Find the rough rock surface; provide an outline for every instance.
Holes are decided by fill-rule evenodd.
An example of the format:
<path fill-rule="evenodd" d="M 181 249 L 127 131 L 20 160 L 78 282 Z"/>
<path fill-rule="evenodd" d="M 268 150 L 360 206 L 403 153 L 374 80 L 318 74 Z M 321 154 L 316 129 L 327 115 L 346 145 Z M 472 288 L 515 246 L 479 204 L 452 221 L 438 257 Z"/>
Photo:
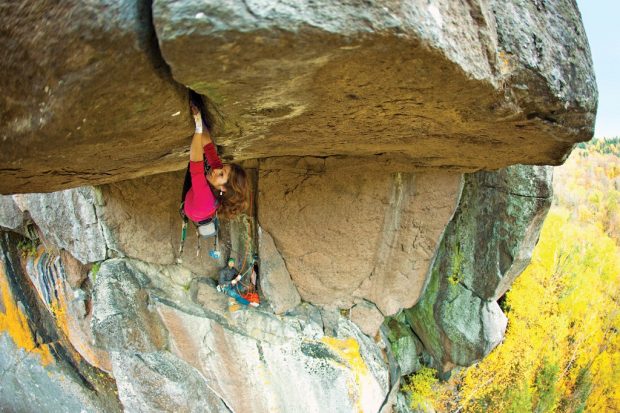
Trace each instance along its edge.
<path fill-rule="evenodd" d="M 197 371 L 182 360 L 172 355 L 168 352 L 128 353 L 114 352 L 113 357 L 114 367 L 119 385 L 119 397 L 123 402 L 124 410 L 130 412 L 180 412 L 211 413 L 227 413 L 231 412 L 217 395 L 209 390 L 204 378 Z"/>
<path fill-rule="evenodd" d="M 101 266 L 93 288 L 93 314 L 92 327 L 97 346 L 112 352 L 124 351 L 131 352 L 151 352 L 160 350 L 164 348 L 167 335 L 163 325 L 149 307 L 149 298 L 144 288 L 150 282 L 144 275 L 122 261 L 114 260 L 107 260 Z"/>
<path fill-rule="evenodd" d="M 291 279 L 285 264 L 270 234 L 259 228 L 259 253 L 261 266 L 260 269 L 260 287 L 263 294 L 276 314 L 282 314 L 292 309 L 300 303 L 301 299 L 297 290 Z"/>
<path fill-rule="evenodd" d="M 421 365 L 419 357 L 423 349 L 423 345 L 415 335 L 406 321 L 404 312 L 395 317 L 386 319 L 385 323 L 387 337 L 390 343 L 390 346 L 396 362 L 400 370 L 398 373 L 404 376 L 412 373 L 420 369 Z"/>
<path fill-rule="evenodd" d="M 373 304 L 366 301 L 361 301 L 351 308 L 350 313 L 350 318 L 360 329 L 363 332 L 370 337 L 374 337 L 378 332 L 381 325 L 384 321 L 384 316 Z"/>
<path fill-rule="evenodd" d="M 363 298 L 375 304 L 384 315 L 393 314 L 416 303 L 425 285 L 429 268 L 442 234 L 457 205 L 461 187 L 461 175 L 445 172 L 397 172 L 400 167 L 409 171 L 411 166 L 390 163 L 368 164 L 361 160 L 343 160 L 315 158 L 294 158 L 286 161 L 274 160 L 260 162 L 258 221 L 272 236 L 303 299 L 321 305 L 348 308 Z"/>
<path fill-rule="evenodd" d="M 84 359 L 90 365 L 108 372 L 111 371 L 109 354 L 94 346 L 94 335 L 91 327 L 92 317 L 89 293 L 91 282 L 86 271 L 86 266 L 81 265 L 78 260 L 64 250 L 58 255 L 48 252 L 43 246 L 39 246 L 35 252 L 27 252 L 28 256 L 25 260 L 26 274 L 37 292 L 39 297 L 49 312 L 54 315 L 58 329 L 65 335 L 73 347 Z M 94 270 L 89 273 L 94 277 Z"/>
<path fill-rule="evenodd" d="M 68 375 L 66 371 L 54 365 L 42 366 L 40 357 L 29 353 L 23 349 L 17 347 L 8 334 L 0 332 L 0 372 L 2 372 L 2 384 L 0 388 L 0 401 L 2 405 L 1 410 L 8 412 L 21 412 L 52 411 L 60 413 L 86 412 L 91 413 L 106 411 L 105 405 L 96 399 L 83 385 L 79 378 Z"/>
<path fill-rule="evenodd" d="M 25 0 L 17 8 L 10 4 L 0 6 L 3 28 L 0 34 L 0 67 L 2 71 L 0 109 L 0 193 L 44 192 L 89 184 L 107 183 L 184 168 L 190 131 L 183 84 L 203 93 L 218 106 L 221 120 L 218 131 L 227 158 L 246 159 L 288 155 L 303 156 L 353 155 L 373 158 L 380 152 L 421 166 L 449 168 L 463 172 L 498 168 L 512 164 L 559 164 L 575 143 L 592 137 L 597 94 L 588 44 L 575 2 L 568 0 L 538 2 L 477 0 L 466 2 L 416 0 L 407 3 L 302 1 L 183 1 L 158 0 L 153 2 L 95 0 L 90 2 Z"/>
<path fill-rule="evenodd" d="M 114 392 L 116 387 L 113 379 L 91 364 L 94 360 L 83 358 L 79 351 L 83 348 L 73 346 L 72 337 L 67 337 L 68 319 L 76 315 L 69 313 L 64 287 L 64 276 L 57 264 L 59 260 L 47 260 L 51 255 L 44 253 L 33 256 L 31 252 L 20 251 L 15 247 L 22 238 L 2 231 L 0 239 L 0 370 L 2 377 L 0 389 L 0 404 L 2 411 L 37 411 L 48 409 L 63 412 L 71 412 L 82 409 L 89 412 L 121 412 L 121 406 Z M 36 261 L 36 275 L 32 270 L 32 261 Z M 24 261 L 24 254 L 28 254 L 28 265 Z"/>
<path fill-rule="evenodd" d="M 101 261 L 107 257 L 107 247 L 103 229 L 97 217 L 96 209 L 98 202 L 97 191 L 92 187 L 83 187 L 47 194 L 36 194 L 16 195 L 11 198 L 19 208 L 15 212 L 15 222 L 27 212 L 29 219 L 37 225 L 43 236 L 56 246 L 68 251 L 83 263 Z"/>
<path fill-rule="evenodd" d="M 153 4 L 154 24 L 162 53 L 176 80 L 213 98 L 225 115 L 225 145 L 230 155 L 243 158 L 278 156 L 372 155 L 380 152 L 405 155 L 418 165 L 451 167 L 462 170 L 493 169 L 516 163 L 560 163 L 575 141 L 590 139 L 596 105 L 596 89 L 587 40 L 574 2 L 567 0 L 546 1 L 543 5 L 523 0 L 511 2 L 479 0 L 466 2 L 417 0 L 404 3 L 305 1 L 186 1 L 156 0 Z"/>
<path fill-rule="evenodd" d="M 191 133 L 183 90 L 170 77 L 169 72 L 157 51 L 148 3 L 136 0 L 116 1 L 101 0 L 85 2 L 74 0 L 60 2 L 28 0 L 16 6 L 7 2 L 0 6 L 0 14 L 3 26 L 0 36 L 0 70 L 3 74 L 0 85 L 3 92 L 0 101 L 0 168 L 3 178 L 0 185 L 0 193 L 44 192 L 88 184 L 115 181 L 180 168 L 187 155 L 181 153 Z"/>
<path fill-rule="evenodd" d="M 377 349 L 353 324 L 342 318 L 338 320 L 337 335 L 332 337 L 325 335 L 321 324 L 302 317 L 279 317 L 251 309 L 231 310 L 217 302 L 210 302 L 204 307 L 180 301 L 186 299 L 183 290 L 155 271 L 148 274 L 141 271 L 148 266 L 121 259 L 112 259 L 103 264 L 95 286 L 94 318 L 98 344 L 113 352 L 113 372 L 119 384 L 119 396 L 126 409 L 143 402 L 152 407 L 177 406 L 189 397 L 187 411 L 196 411 L 197 406 L 190 396 L 200 393 L 210 401 L 221 399 L 220 405 L 212 403 L 213 411 L 225 411 L 223 405 L 234 411 L 293 411 L 297 410 L 347 412 L 356 409 L 366 412 L 376 412 L 387 394 L 387 369 Z M 147 293 L 154 321 L 140 316 L 144 331 L 162 324 L 167 328 L 167 351 L 162 349 L 155 351 L 157 336 L 136 335 L 137 340 L 127 340 L 128 333 L 121 334 L 115 329 L 101 329 L 97 325 L 118 323 L 119 314 L 135 314 L 135 303 L 144 302 Z M 168 391 L 154 392 L 149 382 L 160 377 Z M 140 279 L 147 283 L 142 290 L 136 290 L 133 285 Z M 124 298 L 111 301 L 103 298 L 111 295 Z M 150 345 L 144 345 L 147 337 L 153 339 Z M 136 375 L 145 380 L 136 383 Z"/>
<path fill-rule="evenodd" d="M 481 298 L 488 300 L 497 300 L 504 294 L 515 279 L 530 262 L 532 250 L 538 239 L 543 222 L 551 205 L 552 195 L 552 169 L 548 167 L 535 167 L 513 166 L 494 173 L 486 172 L 477 173 L 475 180 L 468 180 L 455 222 L 459 240 L 457 251 L 460 256 L 460 272 L 463 284 Z M 493 215 L 494 219 L 487 219 Z"/>
<path fill-rule="evenodd" d="M 4 196 L 0 195 L 0 227 L 3 227 L 5 229 L 19 231 L 23 223 L 24 219 L 22 211 L 20 210 L 12 196 Z"/>
<path fill-rule="evenodd" d="M 440 367 L 447 371 L 456 365 L 467 366 L 484 357 L 501 341 L 507 321 L 496 301 L 529 261 L 531 251 L 537 241 L 544 218 L 551 204 L 551 172 L 549 167 L 531 167 L 518 165 L 493 173 L 481 172 L 467 176 L 461 201 L 453 219 L 448 226 L 433 267 L 429 285 L 419 303 L 414 307 L 406 311 L 408 323 Z"/>
<path fill-rule="evenodd" d="M 182 173 L 163 174 L 101 186 L 102 197 L 105 201 L 105 206 L 100 209 L 100 216 L 110 230 L 111 237 L 114 241 L 114 247 L 126 256 L 157 264 L 171 264 L 175 262 L 180 236 L 180 229 L 182 222 L 179 214 L 179 210 L 183 177 Z M 195 256 L 195 234 L 191 226 L 188 230 L 188 238 L 186 247 L 190 258 Z"/>

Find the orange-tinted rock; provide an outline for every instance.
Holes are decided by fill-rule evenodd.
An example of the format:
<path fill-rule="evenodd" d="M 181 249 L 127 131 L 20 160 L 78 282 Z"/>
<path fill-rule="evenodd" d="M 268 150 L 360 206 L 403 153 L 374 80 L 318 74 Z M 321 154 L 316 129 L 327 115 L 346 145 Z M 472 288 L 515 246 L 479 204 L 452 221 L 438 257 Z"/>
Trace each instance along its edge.
<path fill-rule="evenodd" d="M 60 253 L 60 255 L 67 279 L 66 280 L 71 288 L 74 289 L 79 288 L 87 277 L 88 273 L 88 267 L 80 262 L 72 256 L 68 251 L 62 250 Z"/>
<path fill-rule="evenodd" d="M 86 2 L 72 0 L 60 2 L 28 0 L 18 4 L 3 4 L 0 9 L 3 28 L 0 38 L 0 88 L 3 92 L 0 101 L 0 169 L 2 173 L 0 193 L 46 192 L 88 184 L 110 182 L 180 168 L 187 155 L 181 153 L 188 144 L 191 132 L 184 91 L 170 77 L 165 64 L 158 55 L 148 5 L 134 0 L 116 2 L 104 1 Z"/>
<path fill-rule="evenodd" d="M 334 307 L 348 308 L 361 299 L 369 299 L 387 316 L 416 303 L 426 282 L 429 268 L 445 226 L 454 212 L 460 194 L 461 176 L 457 173 L 416 171 L 410 166 L 407 172 L 389 162 L 367 164 L 360 160 L 342 160 L 314 158 L 292 158 L 284 160 L 276 159 L 261 163 L 259 183 L 259 221 L 264 228 L 270 232 L 303 299 L 316 304 Z"/>

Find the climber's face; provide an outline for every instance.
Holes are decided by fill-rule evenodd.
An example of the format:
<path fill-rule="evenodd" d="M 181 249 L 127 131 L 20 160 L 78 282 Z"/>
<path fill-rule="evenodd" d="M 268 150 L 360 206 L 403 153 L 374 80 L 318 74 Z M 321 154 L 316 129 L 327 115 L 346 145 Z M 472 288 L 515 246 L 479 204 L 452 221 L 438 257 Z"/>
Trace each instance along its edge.
<path fill-rule="evenodd" d="M 217 190 L 226 191 L 226 185 L 228 181 L 231 169 L 231 165 L 227 164 L 220 169 L 212 169 L 207 178 L 210 184 L 214 186 Z"/>

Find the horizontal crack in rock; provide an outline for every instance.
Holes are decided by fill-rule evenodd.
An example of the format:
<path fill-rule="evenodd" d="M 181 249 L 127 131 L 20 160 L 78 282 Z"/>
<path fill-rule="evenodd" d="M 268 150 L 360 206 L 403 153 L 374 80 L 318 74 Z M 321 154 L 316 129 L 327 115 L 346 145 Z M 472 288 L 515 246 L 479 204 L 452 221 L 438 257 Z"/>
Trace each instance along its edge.
<path fill-rule="evenodd" d="M 550 199 L 552 198 L 552 194 L 551 196 L 538 196 L 534 195 L 522 194 L 510 191 L 505 188 L 501 187 L 486 185 L 482 185 L 482 187 L 495 190 L 499 192 L 505 193 L 505 194 L 514 196 L 521 197 L 537 199 L 544 199 L 542 200 Z"/>

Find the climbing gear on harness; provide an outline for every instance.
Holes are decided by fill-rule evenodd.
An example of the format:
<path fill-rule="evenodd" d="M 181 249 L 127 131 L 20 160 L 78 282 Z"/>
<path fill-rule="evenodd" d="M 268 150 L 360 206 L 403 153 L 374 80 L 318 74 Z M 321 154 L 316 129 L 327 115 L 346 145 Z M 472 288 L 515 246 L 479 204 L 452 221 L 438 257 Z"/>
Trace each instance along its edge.
<path fill-rule="evenodd" d="M 197 240 L 196 255 L 200 256 L 201 240 L 202 238 L 206 239 L 215 238 L 213 249 L 209 250 L 209 256 L 218 261 L 221 256 L 219 249 L 219 221 L 216 213 L 214 217 L 198 222 L 193 222 L 196 228 Z M 182 203 L 179 212 L 183 221 L 181 235 L 181 240 L 179 248 L 179 256 L 177 259 L 177 263 L 182 263 L 182 256 L 184 249 L 184 245 L 187 234 L 187 228 L 189 220 L 184 211 L 184 203 Z"/>
<path fill-rule="evenodd" d="M 209 251 L 209 256 L 215 260 L 219 260 L 221 256 L 220 250 L 216 248 Z"/>
<path fill-rule="evenodd" d="M 214 217 L 196 224 L 197 238 L 197 256 L 200 256 L 201 238 L 206 239 L 214 237 L 215 239 L 213 248 L 208 251 L 209 256 L 215 260 L 219 260 L 221 256 L 219 248 L 219 221 L 216 214 Z"/>
<path fill-rule="evenodd" d="M 217 216 L 197 223 L 197 230 L 200 236 L 204 238 L 209 238 L 217 235 Z"/>
<path fill-rule="evenodd" d="M 182 264 L 182 256 L 184 248 L 185 238 L 186 240 L 187 230 L 188 221 L 185 217 L 183 220 L 182 226 L 181 239 L 179 247 L 177 262 Z"/>

